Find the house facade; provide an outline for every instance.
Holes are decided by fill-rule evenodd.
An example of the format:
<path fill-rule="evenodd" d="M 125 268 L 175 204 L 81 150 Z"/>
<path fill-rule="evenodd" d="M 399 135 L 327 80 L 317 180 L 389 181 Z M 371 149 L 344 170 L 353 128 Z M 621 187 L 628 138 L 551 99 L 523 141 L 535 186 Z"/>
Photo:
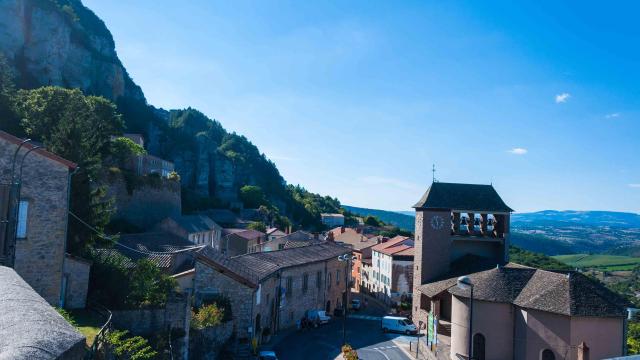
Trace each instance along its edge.
<path fill-rule="evenodd" d="M 63 269 L 65 261 L 71 174 L 78 167 L 73 163 L 43 149 L 35 149 L 34 145 L 25 143 L 17 155 L 18 163 L 14 175 L 22 174 L 19 199 L 17 196 L 17 188 L 10 187 L 14 155 L 23 140 L 0 130 L 0 188 L 0 260 L 2 264 L 11 267 L 39 294 L 48 302 L 55 306 L 61 306 L 66 296 L 66 285 L 63 281 Z M 20 162 L 24 163 L 20 171 Z"/>
<path fill-rule="evenodd" d="M 135 172 L 138 175 L 158 174 L 163 177 L 167 177 L 171 172 L 175 171 L 175 165 L 171 162 L 149 154 L 145 154 L 143 155 L 137 155 L 130 159 L 127 165 L 128 169 Z M 126 133 L 122 135 L 144 148 L 144 137 L 140 134 Z"/>
<path fill-rule="evenodd" d="M 184 215 L 166 218 L 159 223 L 156 227 L 158 230 L 168 232 L 186 239 L 196 245 L 207 245 L 214 246 L 219 244 L 222 236 L 223 228 L 210 218 L 204 215 L 199 215 Z"/>
<path fill-rule="evenodd" d="M 345 276 L 345 262 L 339 262 L 338 257 L 349 252 L 343 247 L 328 243 L 324 243 L 277 251 L 255 253 L 227 258 L 208 246 L 198 252 L 194 267 L 193 289 L 196 299 L 209 295 L 222 294 L 230 299 L 234 316 L 236 334 L 241 338 L 258 337 L 266 327 L 273 333 L 295 326 L 297 321 L 303 318 L 307 310 L 324 310 L 331 314 L 336 308 L 343 309 L 346 285 Z"/>
<path fill-rule="evenodd" d="M 228 228 L 222 230 L 222 237 L 219 243 L 213 246 L 216 249 L 229 256 L 236 256 L 256 252 L 260 252 L 261 246 L 266 240 L 266 234 L 259 231 L 248 229 L 240 229 Z"/>
<path fill-rule="evenodd" d="M 401 236 L 397 236 L 387 241 L 379 244 L 372 247 L 372 267 L 371 271 L 372 277 L 372 288 L 371 292 L 380 299 L 388 303 L 399 303 L 402 296 L 410 296 L 413 290 L 413 278 L 414 242 L 412 238 Z"/>
<path fill-rule="evenodd" d="M 342 227 L 338 227 L 328 232 L 328 239 L 338 244 L 342 245 L 351 249 L 354 257 L 352 264 L 351 274 L 353 279 L 353 288 L 356 292 L 360 292 L 363 287 L 363 261 L 371 260 L 372 254 L 372 247 L 388 239 L 381 236 L 366 235 L 362 233 L 361 229 L 357 229 Z"/>

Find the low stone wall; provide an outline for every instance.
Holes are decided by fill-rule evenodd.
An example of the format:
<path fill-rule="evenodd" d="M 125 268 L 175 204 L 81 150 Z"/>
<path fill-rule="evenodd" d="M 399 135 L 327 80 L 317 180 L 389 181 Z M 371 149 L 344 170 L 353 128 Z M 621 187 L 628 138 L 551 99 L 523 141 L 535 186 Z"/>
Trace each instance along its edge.
<path fill-rule="evenodd" d="M 85 308 L 87 296 L 91 263 L 89 261 L 67 254 L 66 253 L 64 262 L 63 275 L 66 280 L 66 287 L 65 292 L 64 307 L 70 309 L 80 309 Z"/>
<path fill-rule="evenodd" d="M 187 314 L 187 304 L 183 301 L 169 302 L 165 308 L 157 309 L 118 310 L 112 311 L 113 315 L 112 320 L 115 328 L 129 330 L 132 334 L 145 336 L 169 329 L 185 329 L 189 327 L 188 320 L 191 314 Z"/>
<path fill-rule="evenodd" d="M 189 354 L 191 358 L 196 359 L 213 360 L 217 359 L 219 353 L 226 343 L 233 335 L 233 322 L 229 321 L 218 326 L 198 330 L 192 329 L 190 333 Z"/>

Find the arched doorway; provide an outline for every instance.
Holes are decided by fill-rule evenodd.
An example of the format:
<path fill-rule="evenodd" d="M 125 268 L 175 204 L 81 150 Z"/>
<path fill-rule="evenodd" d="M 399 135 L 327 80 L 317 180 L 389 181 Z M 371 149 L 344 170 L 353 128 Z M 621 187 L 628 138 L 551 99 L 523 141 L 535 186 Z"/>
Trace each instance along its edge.
<path fill-rule="evenodd" d="M 475 360 L 485 360 L 485 337 L 480 333 L 476 333 L 473 337 L 472 358 Z"/>
<path fill-rule="evenodd" d="M 555 360 L 555 356 L 553 352 L 549 349 L 544 349 L 541 354 L 541 360 Z"/>

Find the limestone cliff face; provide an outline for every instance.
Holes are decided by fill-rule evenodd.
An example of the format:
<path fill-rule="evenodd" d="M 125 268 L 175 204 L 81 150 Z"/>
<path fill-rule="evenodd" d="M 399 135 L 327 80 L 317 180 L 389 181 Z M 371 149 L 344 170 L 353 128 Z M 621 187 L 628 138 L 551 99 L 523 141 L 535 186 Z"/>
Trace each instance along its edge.
<path fill-rule="evenodd" d="M 80 88 L 86 93 L 98 95 L 114 100 L 122 96 L 143 100 L 144 96 L 140 88 L 134 84 L 117 57 L 113 39 L 103 22 L 79 2 L 71 2 L 72 5 L 61 6 L 51 0 L 0 0 L 0 51 L 15 69 L 18 76 L 18 86 L 25 88 L 30 88 L 48 85 L 55 85 L 70 88 Z"/>

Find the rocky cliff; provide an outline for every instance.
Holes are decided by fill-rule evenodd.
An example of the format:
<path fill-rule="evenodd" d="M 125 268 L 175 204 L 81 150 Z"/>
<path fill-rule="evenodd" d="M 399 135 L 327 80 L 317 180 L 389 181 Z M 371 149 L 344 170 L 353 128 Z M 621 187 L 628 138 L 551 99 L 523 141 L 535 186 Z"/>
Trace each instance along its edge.
<path fill-rule="evenodd" d="M 48 85 L 53 85 L 70 88 L 79 88 L 87 93 L 100 95 L 113 100 L 123 96 L 135 99 L 145 99 L 141 89 L 133 83 L 117 56 L 113 39 L 103 22 L 97 16 L 78 1 L 26 0 L 0 0 L 0 51 L 6 58 L 18 75 L 17 84 L 23 88 L 31 88 Z"/>

